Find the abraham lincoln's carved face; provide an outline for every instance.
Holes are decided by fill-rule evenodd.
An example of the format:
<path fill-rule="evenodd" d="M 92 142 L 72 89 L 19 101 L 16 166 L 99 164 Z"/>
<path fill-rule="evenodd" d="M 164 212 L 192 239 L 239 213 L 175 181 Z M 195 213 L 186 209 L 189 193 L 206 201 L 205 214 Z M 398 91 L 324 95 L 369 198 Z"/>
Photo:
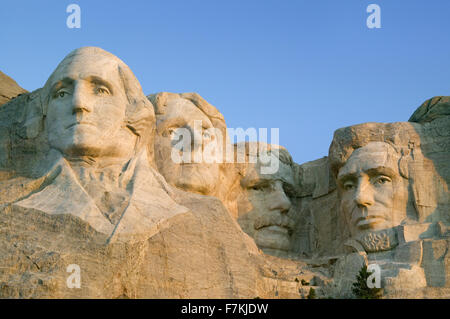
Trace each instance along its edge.
<path fill-rule="evenodd" d="M 399 161 L 400 157 L 389 143 L 373 142 L 354 151 L 344 166 L 338 172 L 338 185 L 341 197 L 341 208 L 351 233 L 352 237 L 365 235 L 371 232 L 391 228 L 400 225 L 407 217 L 406 209 L 408 196 L 407 187 L 407 180 L 402 177 L 399 172 Z"/>

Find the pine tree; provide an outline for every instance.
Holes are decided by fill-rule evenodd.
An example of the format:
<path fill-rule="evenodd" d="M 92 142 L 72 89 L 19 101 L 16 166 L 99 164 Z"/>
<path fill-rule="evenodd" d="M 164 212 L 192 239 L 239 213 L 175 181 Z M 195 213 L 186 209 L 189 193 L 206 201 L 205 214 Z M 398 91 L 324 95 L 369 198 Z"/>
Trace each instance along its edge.
<path fill-rule="evenodd" d="M 307 296 L 307 299 L 316 299 L 316 294 L 315 289 L 311 287 Z"/>
<path fill-rule="evenodd" d="M 362 299 L 380 299 L 382 296 L 382 289 L 380 288 L 369 288 L 367 285 L 367 278 L 372 274 L 367 271 L 367 266 L 365 265 L 364 264 L 356 278 L 356 282 L 353 283 L 352 291 L 357 298 Z"/>

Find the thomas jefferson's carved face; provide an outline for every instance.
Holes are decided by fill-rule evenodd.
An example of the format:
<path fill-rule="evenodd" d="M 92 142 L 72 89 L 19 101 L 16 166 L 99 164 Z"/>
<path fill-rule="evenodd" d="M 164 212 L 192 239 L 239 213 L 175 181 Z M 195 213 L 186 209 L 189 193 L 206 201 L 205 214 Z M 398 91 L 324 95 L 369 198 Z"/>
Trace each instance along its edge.
<path fill-rule="evenodd" d="M 391 228 L 400 225 L 402 221 L 406 219 L 407 215 L 406 211 L 408 195 L 407 190 L 407 181 L 399 175 L 399 157 L 389 144 L 380 142 L 373 142 L 354 151 L 346 163 L 340 170 L 338 176 L 338 185 L 341 195 L 341 208 L 348 224 L 353 237 L 367 234 L 371 232 Z"/>
<path fill-rule="evenodd" d="M 159 170 L 169 183 L 184 190 L 204 194 L 210 194 L 214 189 L 219 180 L 219 165 L 211 160 L 208 164 L 205 157 L 206 153 L 204 151 L 206 147 L 212 149 L 211 156 L 216 156 L 216 139 L 215 130 L 210 120 L 200 109 L 187 99 L 180 98 L 170 100 L 167 104 L 164 115 L 157 115 L 157 132 L 155 142 L 155 158 Z M 180 157 L 187 154 L 188 161 L 182 161 L 177 163 L 173 158 L 173 152 L 179 152 L 178 146 L 184 143 L 190 144 L 190 150 L 183 155 L 180 151 Z M 196 162 L 195 158 L 200 159 L 200 162 Z"/>
<path fill-rule="evenodd" d="M 125 125 L 125 111 L 128 103 L 122 82 L 119 77 L 118 64 L 115 60 L 100 55 L 94 56 L 76 55 L 66 63 L 60 65 L 53 75 L 49 93 L 46 123 L 48 131 L 49 144 L 67 156 L 120 156 L 130 152 L 130 148 L 134 147 L 135 137 Z"/>
<path fill-rule="evenodd" d="M 253 238 L 258 246 L 266 252 L 277 255 L 280 251 L 285 252 L 290 249 L 290 240 L 292 231 L 294 226 L 291 198 L 295 194 L 292 168 L 280 161 L 278 171 L 273 174 L 260 174 L 260 163 L 249 165 L 246 175 L 241 182 L 244 190 L 243 194 L 238 199 L 238 221 L 242 229 Z"/>

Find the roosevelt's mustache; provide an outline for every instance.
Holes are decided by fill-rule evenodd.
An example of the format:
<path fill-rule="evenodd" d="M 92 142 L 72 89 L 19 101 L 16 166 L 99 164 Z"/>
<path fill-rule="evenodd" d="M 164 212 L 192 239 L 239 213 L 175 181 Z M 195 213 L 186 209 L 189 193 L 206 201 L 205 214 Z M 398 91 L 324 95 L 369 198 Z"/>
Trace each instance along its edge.
<path fill-rule="evenodd" d="M 291 231 L 294 228 L 295 224 L 293 219 L 289 217 L 286 213 L 282 213 L 275 211 L 272 212 L 268 212 L 261 215 L 257 217 L 254 223 L 254 227 L 256 230 L 260 229 L 264 227 L 273 226 L 278 226 L 286 228 Z"/>

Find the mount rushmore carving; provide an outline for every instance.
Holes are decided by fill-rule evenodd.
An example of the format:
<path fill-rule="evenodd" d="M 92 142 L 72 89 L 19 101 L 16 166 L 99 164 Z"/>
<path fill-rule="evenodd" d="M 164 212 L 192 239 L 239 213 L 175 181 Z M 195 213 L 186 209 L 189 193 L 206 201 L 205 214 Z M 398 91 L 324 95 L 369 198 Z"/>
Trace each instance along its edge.
<path fill-rule="evenodd" d="M 73 51 L 63 59 L 41 89 L 29 93 L 7 80 L 8 92 L 15 92 L 0 109 L 0 298 L 304 298 L 312 285 L 320 297 L 352 298 L 351 287 L 361 266 L 375 263 L 380 267 L 383 295 L 387 298 L 450 298 L 449 226 L 450 222 L 450 97 L 436 97 L 423 103 L 407 122 L 358 124 L 336 130 L 327 157 L 302 164 L 295 163 L 285 147 L 258 142 L 243 142 L 231 145 L 223 114 L 196 93 L 157 93 L 146 96 L 132 71 L 117 57 L 99 48 L 85 47 Z M 75 289 L 67 286 L 67 267 L 74 264 L 81 268 L 81 286 Z"/>

